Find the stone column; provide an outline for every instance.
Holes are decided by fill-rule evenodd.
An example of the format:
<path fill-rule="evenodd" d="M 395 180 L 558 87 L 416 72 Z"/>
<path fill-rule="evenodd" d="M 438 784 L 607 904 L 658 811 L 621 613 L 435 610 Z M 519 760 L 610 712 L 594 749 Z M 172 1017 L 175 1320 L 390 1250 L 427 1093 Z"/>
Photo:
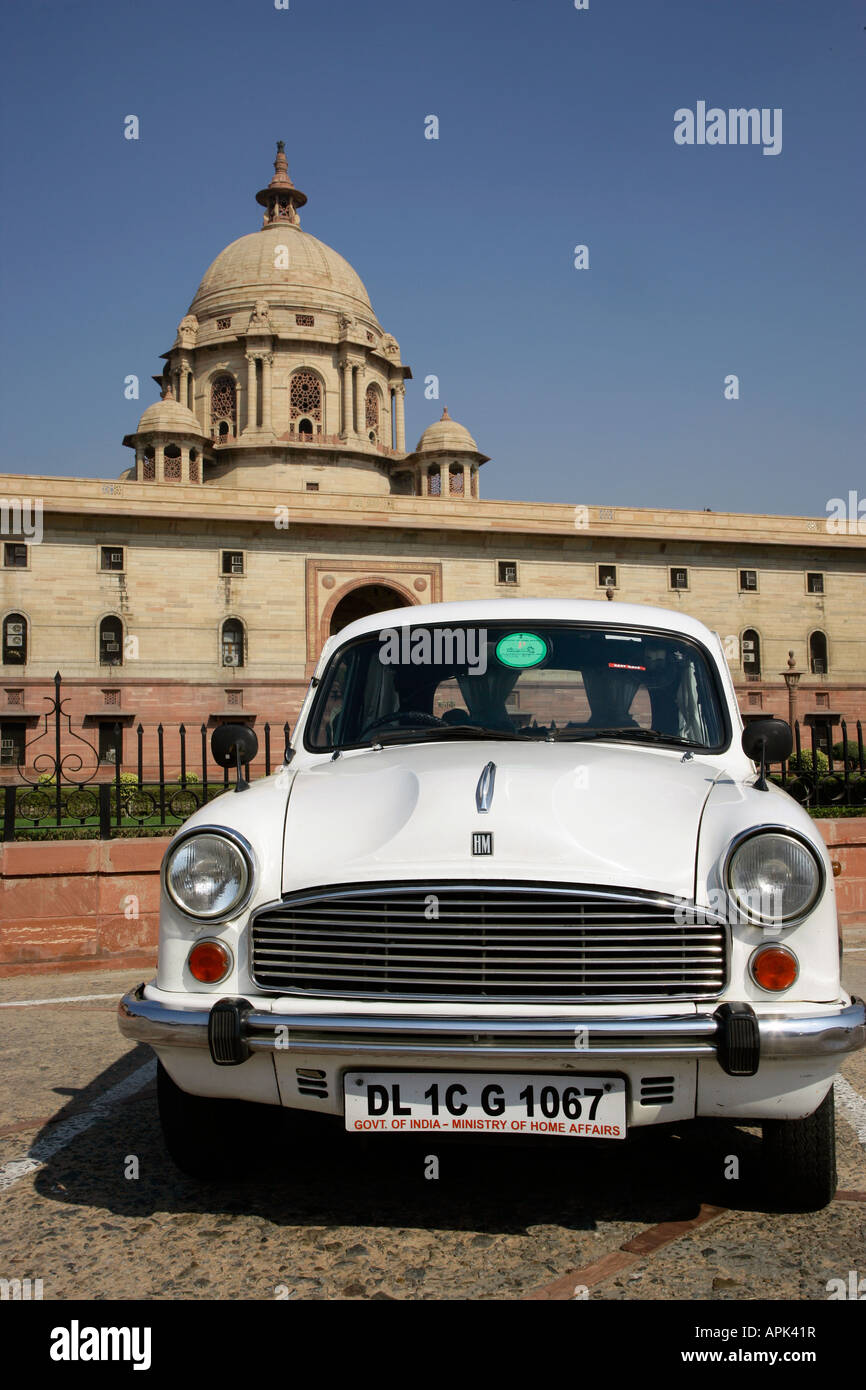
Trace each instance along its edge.
<path fill-rule="evenodd" d="M 344 359 L 341 364 L 342 370 L 342 432 L 346 437 L 351 433 L 352 429 L 353 410 L 352 405 L 352 365 L 349 359 Z"/>
<path fill-rule="evenodd" d="M 401 381 L 395 386 L 396 408 L 396 447 L 398 451 L 405 452 L 405 415 L 404 410 L 405 384 Z"/>
<path fill-rule="evenodd" d="M 360 400 L 362 385 L 362 367 L 357 363 L 355 363 L 353 373 L 353 430 L 356 435 L 361 432 L 360 413 L 361 408 L 360 404 Z"/>
<path fill-rule="evenodd" d="M 180 480 L 181 484 L 189 484 L 189 462 L 190 444 L 181 444 L 181 476 Z"/>
<path fill-rule="evenodd" d="M 263 366 L 262 371 L 262 430 L 268 433 L 272 432 L 271 387 L 272 377 L 271 372 L 273 361 L 273 353 L 264 353 L 262 359 Z"/>
<path fill-rule="evenodd" d="M 246 423 L 245 433 L 255 431 L 257 418 L 256 364 L 255 354 L 246 353 L 247 367 L 247 390 Z"/>
<path fill-rule="evenodd" d="M 165 447 L 164 442 L 159 442 L 154 445 L 155 457 L 155 482 L 159 484 L 165 482 L 165 472 L 164 474 L 165 458 L 164 451 Z"/>

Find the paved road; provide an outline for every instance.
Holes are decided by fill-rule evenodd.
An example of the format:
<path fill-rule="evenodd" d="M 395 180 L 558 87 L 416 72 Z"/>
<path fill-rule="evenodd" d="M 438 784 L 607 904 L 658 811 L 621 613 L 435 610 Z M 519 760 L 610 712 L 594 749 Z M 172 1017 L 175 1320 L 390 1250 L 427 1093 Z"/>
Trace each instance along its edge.
<path fill-rule="evenodd" d="M 4 1058 L 0 1128 L 0 1278 L 41 1279 L 44 1299 L 265 1299 L 284 1298 L 471 1299 L 570 1298 L 715 1300 L 826 1299 L 828 1280 L 866 1274 L 866 1051 L 846 1060 L 837 1099 L 840 1195 L 823 1214 L 795 1215 L 766 1211 L 751 1185 L 760 1143 L 753 1130 L 712 1125 L 639 1132 L 624 1146 L 484 1137 L 346 1136 L 338 1121 L 284 1115 L 256 1178 L 239 1185 L 202 1186 L 178 1173 L 163 1150 L 156 1111 L 152 1053 L 121 1038 L 114 1021 L 117 996 L 135 982 L 128 971 L 20 977 L 0 981 L 0 1035 Z M 866 996 L 865 929 L 851 933 L 845 969 L 848 988 Z M 741 1155 L 741 1180 L 724 1181 L 725 1155 Z M 431 1152 L 439 1158 L 439 1179 L 425 1177 Z"/>

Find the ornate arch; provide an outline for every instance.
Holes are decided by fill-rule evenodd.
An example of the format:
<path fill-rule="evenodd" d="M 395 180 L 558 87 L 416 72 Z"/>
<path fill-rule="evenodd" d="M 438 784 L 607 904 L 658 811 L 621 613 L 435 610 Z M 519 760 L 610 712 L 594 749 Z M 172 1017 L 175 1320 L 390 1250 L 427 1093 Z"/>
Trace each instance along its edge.
<path fill-rule="evenodd" d="M 370 573 L 346 583 L 330 597 L 320 617 L 319 632 L 319 645 L 321 649 L 330 634 L 330 626 L 333 615 L 339 603 L 351 593 L 359 589 L 379 585 L 392 590 L 405 600 L 407 606 L 418 606 L 420 598 L 403 583 L 386 574 Z"/>
<path fill-rule="evenodd" d="M 324 434 L 325 414 L 326 384 L 321 373 L 314 367 L 304 364 L 299 364 L 292 369 L 289 378 L 289 423 L 290 433 L 295 433 L 300 422 L 306 419 L 312 423 L 312 434 Z"/>

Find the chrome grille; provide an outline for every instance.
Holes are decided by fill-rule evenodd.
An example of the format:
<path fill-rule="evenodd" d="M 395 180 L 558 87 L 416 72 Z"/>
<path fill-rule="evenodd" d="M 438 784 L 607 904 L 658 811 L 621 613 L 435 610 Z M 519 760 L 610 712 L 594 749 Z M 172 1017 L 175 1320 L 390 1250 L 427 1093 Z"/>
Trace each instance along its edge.
<path fill-rule="evenodd" d="M 520 1002 L 630 1001 L 712 998 L 722 991 L 726 974 L 726 939 L 723 925 L 695 919 L 673 901 L 652 894 L 563 885 L 452 882 L 344 885 L 286 896 L 281 904 L 265 909 L 254 918 L 251 930 L 251 974 L 262 990 L 313 995 Z"/>

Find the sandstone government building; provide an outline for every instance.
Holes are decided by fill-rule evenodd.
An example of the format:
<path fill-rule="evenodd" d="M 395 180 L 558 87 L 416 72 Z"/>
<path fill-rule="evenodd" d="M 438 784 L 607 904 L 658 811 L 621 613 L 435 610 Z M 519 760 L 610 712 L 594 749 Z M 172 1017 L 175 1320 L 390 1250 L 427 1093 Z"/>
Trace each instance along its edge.
<path fill-rule="evenodd" d="M 565 596 L 657 604 L 695 615 L 725 637 L 743 714 L 789 713 L 784 672 L 791 649 L 800 672 L 796 715 L 823 728 L 866 714 L 866 536 L 830 533 L 825 519 L 612 507 L 483 500 L 494 465 L 446 408 L 407 449 L 403 400 L 411 374 L 395 337 L 380 324 L 361 278 L 343 257 L 301 227 L 299 211 L 308 200 L 293 184 L 280 141 L 273 179 L 258 194 L 262 225 L 228 245 L 210 265 L 162 360 L 159 396 L 125 440 L 130 462 L 117 481 L 14 475 L 0 477 L 7 518 L 18 500 L 42 499 L 42 543 L 6 532 L 2 539 L 0 727 L 3 765 L 13 767 L 37 729 L 58 668 L 73 728 L 87 728 L 106 762 L 112 759 L 112 728 L 122 727 L 124 762 L 132 759 L 133 728 L 184 723 L 193 731 L 232 718 L 260 725 L 294 720 L 323 639 L 356 617 L 388 607 L 470 598 Z"/>

